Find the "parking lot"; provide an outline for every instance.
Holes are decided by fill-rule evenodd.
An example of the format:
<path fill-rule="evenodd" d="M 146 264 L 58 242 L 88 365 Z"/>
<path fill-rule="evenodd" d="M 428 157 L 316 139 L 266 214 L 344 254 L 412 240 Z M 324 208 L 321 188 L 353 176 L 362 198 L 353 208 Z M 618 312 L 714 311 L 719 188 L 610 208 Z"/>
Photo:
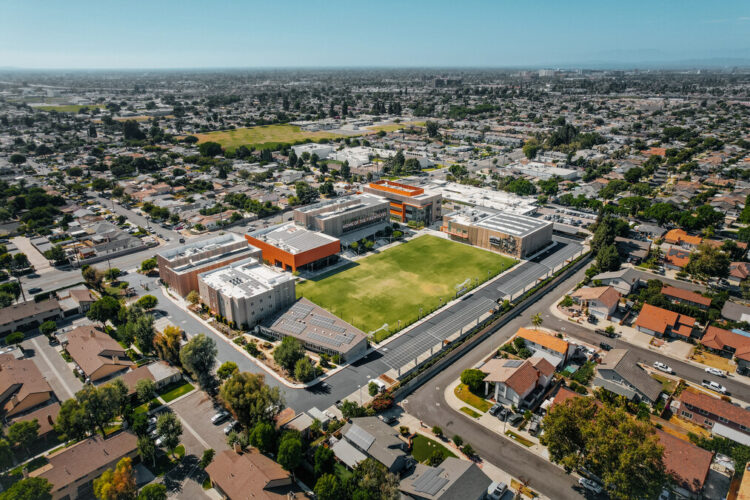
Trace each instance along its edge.
<path fill-rule="evenodd" d="M 53 389 L 58 399 L 62 401 L 74 397 L 74 394 L 82 388 L 83 384 L 72 372 L 72 365 L 68 364 L 62 357 L 59 351 L 59 346 L 51 346 L 44 335 L 39 334 L 24 341 L 21 345 L 26 353 L 26 357 L 32 359 L 37 367 Z"/>

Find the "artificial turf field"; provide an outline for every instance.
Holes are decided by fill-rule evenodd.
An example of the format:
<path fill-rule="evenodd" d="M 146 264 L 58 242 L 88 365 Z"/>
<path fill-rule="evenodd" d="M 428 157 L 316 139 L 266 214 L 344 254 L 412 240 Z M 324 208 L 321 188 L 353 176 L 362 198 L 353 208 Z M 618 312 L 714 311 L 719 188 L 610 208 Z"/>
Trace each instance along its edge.
<path fill-rule="evenodd" d="M 277 124 L 211 132 L 194 135 L 199 139 L 199 143 L 210 141 L 217 142 L 230 151 L 242 145 L 255 147 L 257 150 L 282 144 L 291 144 L 303 141 L 318 141 L 322 139 L 333 139 L 345 136 L 339 134 L 323 131 L 303 131 L 300 127 L 286 124 Z"/>
<path fill-rule="evenodd" d="M 418 319 L 420 306 L 424 316 L 454 298 L 457 290 L 456 286 L 470 278 L 473 287 L 477 277 L 480 284 L 488 279 L 488 269 L 493 277 L 518 262 L 511 258 L 435 236 L 425 235 L 379 253 L 356 261 L 352 267 L 300 283 L 296 287 L 298 297 L 303 296 L 367 333 L 377 330 L 388 322 L 389 328 L 377 332 L 373 340 L 380 341 L 397 331 L 399 319 L 402 328 Z"/>

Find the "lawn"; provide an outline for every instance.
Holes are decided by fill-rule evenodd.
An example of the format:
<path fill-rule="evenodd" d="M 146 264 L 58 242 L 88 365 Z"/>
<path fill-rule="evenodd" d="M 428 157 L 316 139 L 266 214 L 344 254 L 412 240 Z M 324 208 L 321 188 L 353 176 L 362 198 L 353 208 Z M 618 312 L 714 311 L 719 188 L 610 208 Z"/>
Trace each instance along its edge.
<path fill-rule="evenodd" d="M 526 447 L 531 447 L 534 443 L 531 441 L 512 431 L 508 430 L 504 433 L 510 438 Z"/>
<path fill-rule="evenodd" d="M 489 275 L 494 276 L 514 265 L 516 261 L 511 258 L 435 236 L 425 235 L 377 254 L 361 259 L 348 268 L 336 271 L 313 280 L 305 281 L 297 285 L 297 297 L 305 297 L 367 333 L 378 330 L 373 339 L 378 342 L 417 320 L 421 309 L 423 317 L 456 297 L 457 285 L 486 281 Z"/>
<path fill-rule="evenodd" d="M 491 407 L 492 403 L 472 393 L 465 384 L 458 384 L 454 390 L 454 394 L 462 401 L 483 412 L 487 412 Z"/>
<path fill-rule="evenodd" d="M 651 376 L 662 384 L 662 390 L 670 395 L 676 389 L 677 382 L 664 376 L 658 374 L 652 373 Z"/>
<path fill-rule="evenodd" d="M 446 448 L 446 447 L 439 443 L 420 434 L 417 434 L 412 441 L 412 456 L 421 463 L 425 463 L 433 454 L 437 450 L 441 450 L 444 457 L 455 457 L 457 456 Z"/>
<path fill-rule="evenodd" d="M 257 150 L 275 146 L 279 144 L 291 144 L 304 141 L 318 141 L 322 139 L 333 139 L 345 136 L 331 132 L 319 131 L 311 132 L 303 131 L 300 127 L 286 124 L 279 124 L 212 132 L 194 135 L 199 139 L 199 143 L 211 141 L 219 143 L 226 149 L 231 151 L 242 145 L 255 147 Z"/>
<path fill-rule="evenodd" d="M 44 111 L 55 111 L 63 113 L 78 113 L 82 109 L 104 108 L 104 105 L 46 105 L 37 107 L 35 108 Z"/>
<path fill-rule="evenodd" d="M 730 359 L 705 351 L 694 351 L 692 356 L 694 360 L 705 365 L 723 370 L 729 373 L 734 373 L 736 370 L 736 365 L 732 363 Z"/>
<path fill-rule="evenodd" d="M 462 412 L 473 418 L 478 418 L 482 417 L 480 413 L 468 407 L 461 407 L 460 410 Z"/>
<path fill-rule="evenodd" d="M 169 385 L 165 387 L 163 391 L 158 394 L 166 403 L 168 403 L 181 396 L 188 393 L 195 388 L 188 382 L 183 382 L 182 380 L 175 383 Z"/>

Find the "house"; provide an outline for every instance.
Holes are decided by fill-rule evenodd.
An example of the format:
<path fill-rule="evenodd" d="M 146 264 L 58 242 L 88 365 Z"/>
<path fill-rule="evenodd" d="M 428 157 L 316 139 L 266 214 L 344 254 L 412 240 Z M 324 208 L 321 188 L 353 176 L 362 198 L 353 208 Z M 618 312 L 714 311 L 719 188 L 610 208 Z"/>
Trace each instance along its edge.
<path fill-rule="evenodd" d="M 50 401 L 54 395 L 52 389 L 32 359 L 17 359 L 10 354 L 1 354 L 0 359 L 0 402 L 3 406 L 3 414 L 7 417 L 14 417 Z"/>
<path fill-rule="evenodd" d="M 407 444 L 400 437 L 397 431 L 377 418 L 373 416 L 369 417 L 352 418 L 341 430 L 342 438 L 332 445 L 331 449 L 340 461 L 352 468 L 368 457 L 375 459 L 386 467 L 390 472 L 400 472 L 406 464 Z"/>
<path fill-rule="evenodd" d="M 721 311 L 721 315 L 726 319 L 737 322 L 743 322 L 750 323 L 750 307 L 730 301 L 726 301 Z"/>
<path fill-rule="evenodd" d="M 137 436 L 125 430 L 109 436 L 105 439 L 98 435 L 61 449 L 47 456 L 48 463 L 28 474 L 32 477 L 39 477 L 45 479 L 52 484 L 52 500 L 67 499 L 89 498 L 93 496 L 93 480 L 99 477 L 106 469 L 113 468 L 119 460 L 125 457 L 134 458 L 137 454 Z"/>
<path fill-rule="evenodd" d="M 50 299 L 37 302 L 33 300 L 19 303 L 0 309 L 0 336 L 5 336 L 10 333 L 17 331 L 24 331 L 36 328 L 47 320 L 59 320 L 62 316 L 62 311 L 57 300 Z"/>
<path fill-rule="evenodd" d="M 122 379 L 128 388 L 130 395 L 134 394 L 137 382 L 143 379 L 147 379 L 153 381 L 157 391 L 171 384 L 179 381 L 182 377 L 180 370 L 163 361 L 152 362 L 136 368 L 122 375 Z"/>
<path fill-rule="evenodd" d="M 621 237 L 615 237 L 615 244 L 618 251 L 622 258 L 628 262 L 635 263 L 639 263 L 648 257 L 651 247 L 651 242 L 647 240 L 646 241 Z"/>
<path fill-rule="evenodd" d="M 750 276 L 750 265 L 746 262 L 731 262 L 730 265 L 730 270 L 728 278 L 727 278 L 729 282 L 736 286 L 738 286 L 746 279 Z"/>
<path fill-rule="evenodd" d="M 637 289 L 641 284 L 640 275 L 638 271 L 632 268 L 625 268 L 617 271 L 606 272 L 595 275 L 592 279 L 595 282 L 601 283 L 602 286 L 612 286 L 622 295 L 628 295 Z"/>
<path fill-rule="evenodd" d="M 64 317 L 69 317 L 77 315 L 82 315 L 86 314 L 95 300 L 89 289 L 83 289 L 70 289 L 59 291 L 56 295 Z"/>
<path fill-rule="evenodd" d="M 292 479 L 290 474 L 277 463 L 255 450 L 240 454 L 234 451 L 225 450 L 216 455 L 213 460 L 205 469 L 209 476 L 213 487 L 225 498 L 231 500 L 287 500 L 304 497 Z"/>
<path fill-rule="evenodd" d="M 683 269 L 689 262 L 690 252 L 671 246 L 663 257 L 664 263 L 668 269 L 679 270 Z"/>
<path fill-rule="evenodd" d="M 712 300 L 709 298 L 703 296 L 698 293 L 680 288 L 669 286 L 663 286 L 661 290 L 661 294 L 674 303 L 682 304 L 701 309 L 706 310 L 710 307 Z"/>
<path fill-rule="evenodd" d="M 484 378 L 485 386 L 485 393 L 489 393 L 494 386 L 494 397 L 496 401 L 509 405 L 525 408 L 533 408 L 543 395 L 551 380 L 555 367 L 544 358 L 540 356 L 535 356 L 525 360 L 495 358 L 491 359 L 479 369 L 488 375 Z"/>
<path fill-rule="evenodd" d="M 700 341 L 703 346 L 720 355 L 729 358 L 736 357 L 738 364 L 746 369 L 750 363 L 750 337 L 739 333 L 712 326 L 709 325 Z"/>
<path fill-rule="evenodd" d="M 584 287 L 577 290 L 570 295 L 572 299 L 588 310 L 591 315 L 608 320 L 616 312 L 621 294 L 612 286 L 601 286 L 599 287 Z"/>
<path fill-rule="evenodd" d="M 68 332 L 62 346 L 68 353 L 86 378 L 94 382 L 110 376 L 118 372 L 126 370 L 135 365 L 127 355 L 126 350 L 110 336 L 92 326 L 80 326 Z"/>
<path fill-rule="evenodd" d="M 685 248 L 697 248 L 703 240 L 700 236 L 692 236 L 683 230 L 678 228 L 667 231 L 664 237 L 664 241 L 667 243 L 681 246 Z"/>
<path fill-rule="evenodd" d="M 680 498 L 699 499 L 707 482 L 713 459 L 713 453 L 697 446 L 688 441 L 679 438 L 660 429 L 656 429 L 656 435 L 660 445 L 664 448 L 663 460 L 667 472 L 675 480 L 671 487 Z"/>
<path fill-rule="evenodd" d="M 662 391 L 662 384 L 654 379 L 637 364 L 637 356 L 627 349 L 612 349 L 606 353 L 601 363 L 596 368 L 596 376 L 593 384 L 637 402 L 644 401 L 649 404 L 654 404 L 658 399 Z"/>
<path fill-rule="evenodd" d="M 400 481 L 399 489 L 404 497 L 416 500 L 483 500 L 492 481 L 474 462 L 451 457 L 447 457 L 437 468 L 418 463 L 411 474 Z"/>
<path fill-rule="evenodd" d="M 661 338 L 665 336 L 669 336 L 675 338 L 690 339 L 694 335 L 696 319 L 694 318 L 648 304 L 644 304 L 639 315 L 634 324 L 638 331 Z"/>
<path fill-rule="evenodd" d="M 750 411 L 726 401 L 714 397 L 702 392 L 689 388 L 680 393 L 678 397 L 672 400 L 670 407 L 673 413 L 679 417 L 710 430 L 712 434 L 724 437 L 750 447 Z"/>
<path fill-rule="evenodd" d="M 635 232 L 646 237 L 652 241 L 660 238 L 666 233 L 666 229 L 662 228 L 661 226 L 648 224 L 640 224 L 631 229 Z"/>
<path fill-rule="evenodd" d="M 533 352 L 535 356 L 540 356 L 545 358 L 556 368 L 562 365 L 575 350 L 575 345 L 561 338 L 541 331 L 523 328 L 519 328 L 515 336 L 524 339 L 525 346 Z"/>

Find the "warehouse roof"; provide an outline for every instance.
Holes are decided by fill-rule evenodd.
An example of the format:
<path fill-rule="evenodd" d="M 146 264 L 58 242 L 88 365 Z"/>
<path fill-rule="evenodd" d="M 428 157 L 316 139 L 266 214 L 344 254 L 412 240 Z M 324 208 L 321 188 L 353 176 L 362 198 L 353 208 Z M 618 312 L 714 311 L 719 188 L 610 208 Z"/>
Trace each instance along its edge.
<path fill-rule="evenodd" d="M 459 224 L 474 226 L 487 229 L 509 235 L 520 237 L 524 237 L 546 227 L 551 227 L 552 223 L 541 219 L 505 212 L 497 212 L 473 207 L 460 210 L 449 215 L 449 218 Z"/>
<path fill-rule="evenodd" d="M 248 233 L 250 237 L 269 244 L 291 254 L 297 254 L 318 248 L 333 242 L 339 241 L 338 239 L 323 233 L 311 231 L 298 226 L 294 222 L 289 222 Z"/>

